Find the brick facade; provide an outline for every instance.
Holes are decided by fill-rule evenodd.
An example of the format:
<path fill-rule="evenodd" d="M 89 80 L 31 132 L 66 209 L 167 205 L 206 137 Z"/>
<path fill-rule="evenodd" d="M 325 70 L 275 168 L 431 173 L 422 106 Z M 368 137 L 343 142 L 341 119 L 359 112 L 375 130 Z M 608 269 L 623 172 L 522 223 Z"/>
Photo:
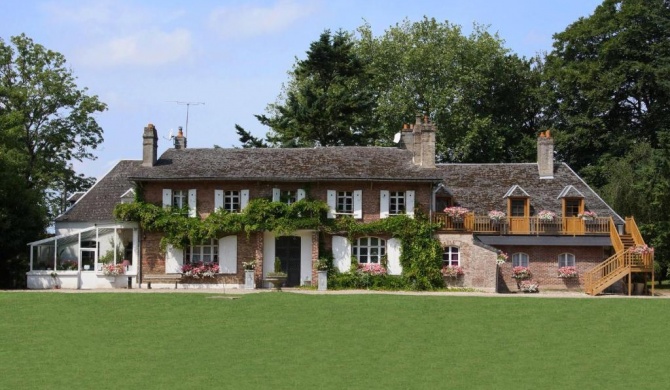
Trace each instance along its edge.
<path fill-rule="evenodd" d="M 582 290 L 584 286 L 583 275 L 608 257 L 606 248 L 600 247 L 529 246 L 499 246 L 499 249 L 509 254 L 509 261 L 500 267 L 499 292 L 517 291 L 516 279 L 512 279 L 512 254 L 517 253 L 526 253 L 529 257 L 529 267 L 532 274 L 532 279 L 540 283 L 540 289 L 553 289 L 560 290 L 569 289 Z M 575 264 L 578 274 L 578 278 L 558 278 L 558 255 L 569 252 L 575 256 Z"/>
<path fill-rule="evenodd" d="M 410 183 L 349 182 L 286 183 L 214 182 L 201 181 L 197 182 L 147 182 L 144 191 L 145 202 L 162 205 L 162 195 L 163 189 L 181 190 L 197 189 L 197 200 L 196 207 L 200 218 L 206 218 L 214 209 L 214 190 L 231 190 L 236 191 L 249 190 L 249 200 L 259 198 L 272 199 L 272 188 L 295 191 L 304 188 L 308 199 L 327 201 L 327 190 L 348 191 L 362 190 L 363 221 L 367 222 L 379 219 L 380 209 L 380 190 L 399 191 L 415 190 L 415 210 L 420 209 L 427 213 L 430 206 L 432 191 L 430 184 L 419 185 Z"/>
<path fill-rule="evenodd" d="M 440 242 L 443 248 L 452 246 L 459 248 L 460 260 L 460 264 L 464 271 L 464 276 L 457 278 L 444 278 L 447 285 L 451 287 L 469 287 L 491 291 L 495 291 L 496 277 L 496 264 L 497 252 L 488 249 L 474 244 L 472 234 L 438 234 L 437 238 Z"/>

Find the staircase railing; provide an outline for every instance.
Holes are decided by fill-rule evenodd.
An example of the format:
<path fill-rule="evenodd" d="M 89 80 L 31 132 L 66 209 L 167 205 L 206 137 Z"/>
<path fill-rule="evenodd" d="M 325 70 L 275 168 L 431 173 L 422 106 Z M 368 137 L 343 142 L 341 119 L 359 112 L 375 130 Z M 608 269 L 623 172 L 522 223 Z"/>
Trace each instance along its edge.
<path fill-rule="evenodd" d="M 635 221 L 634 217 L 626 217 L 626 230 L 631 236 L 636 246 L 644 246 L 646 245 L 644 240 Z M 654 256 L 654 252 L 638 255 L 641 257 L 639 266 L 649 269 L 653 269 Z"/>
<path fill-rule="evenodd" d="M 620 252 L 624 250 L 624 246 L 622 241 L 620 237 L 616 226 L 612 218 L 610 217 L 609 221 L 610 229 L 609 228 L 611 242 L 614 249 L 616 253 Z"/>

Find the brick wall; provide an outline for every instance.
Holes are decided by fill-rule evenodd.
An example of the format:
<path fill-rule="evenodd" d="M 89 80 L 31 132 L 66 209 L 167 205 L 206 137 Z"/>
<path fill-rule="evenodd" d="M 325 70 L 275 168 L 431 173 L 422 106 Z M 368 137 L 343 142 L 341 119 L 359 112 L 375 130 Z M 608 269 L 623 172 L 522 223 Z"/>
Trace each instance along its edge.
<path fill-rule="evenodd" d="M 440 242 L 443 248 L 451 246 L 459 247 L 460 263 L 464 270 L 464 275 L 456 280 L 445 280 L 449 286 L 469 287 L 493 291 L 495 290 L 496 276 L 496 263 L 497 253 L 473 243 L 473 236 L 468 234 L 439 234 L 435 236 Z"/>
<path fill-rule="evenodd" d="M 555 289 L 562 290 L 569 289 L 582 290 L 584 286 L 584 274 L 607 258 L 606 252 L 603 247 L 575 247 L 553 246 L 497 246 L 509 255 L 509 261 L 500 267 L 499 286 L 500 292 L 517 291 L 516 280 L 512 278 L 512 255 L 519 252 L 529 254 L 529 266 L 534 280 L 540 282 L 540 289 Z M 575 255 L 575 263 L 578 274 L 578 278 L 570 278 L 566 279 L 558 277 L 558 254 L 569 253 Z"/>
<path fill-rule="evenodd" d="M 427 212 L 429 207 L 432 194 L 431 185 L 427 183 L 422 184 L 402 183 L 350 182 L 289 183 L 211 182 L 148 182 L 145 187 L 145 202 L 157 204 L 162 204 L 162 192 L 165 187 L 174 190 L 182 190 L 197 189 L 197 211 L 201 218 L 206 218 L 214 209 L 214 190 L 240 190 L 247 189 L 250 193 L 250 199 L 261 198 L 272 199 L 272 188 L 295 191 L 301 188 L 306 191 L 308 199 L 327 201 L 327 190 L 347 191 L 362 190 L 363 221 L 379 220 L 380 202 L 380 190 L 399 191 L 414 190 L 416 207 Z"/>

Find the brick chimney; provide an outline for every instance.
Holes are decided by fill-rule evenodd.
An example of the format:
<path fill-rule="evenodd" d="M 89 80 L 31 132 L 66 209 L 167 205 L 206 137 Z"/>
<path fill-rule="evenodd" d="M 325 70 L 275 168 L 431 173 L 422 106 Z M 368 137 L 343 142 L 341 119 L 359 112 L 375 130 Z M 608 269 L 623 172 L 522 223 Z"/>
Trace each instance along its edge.
<path fill-rule="evenodd" d="M 435 168 L 435 134 L 436 130 L 435 125 L 430 122 L 427 116 L 423 116 L 423 122 L 421 116 L 417 114 L 415 124 L 411 125 L 405 124 L 401 132 L 401 142 L 400 147 L 409 150 L 413 153 L 413 162 L 417 165 L 426 168 Z"/>
<path fill-rule="evenodd" d="M 537 140 L 537 156 L 538 170 L 540 179 L 553 179 L 554 173 L 554 142 L 552 137 L 551 139 L 550 129 L 545 132 L 541 132 Z"/>
<path fill-rule="evenodd" d="M 157 160 L 157 144 L 158 138 L 156 129 L 153 124 L 149 123 L 144 129 L 143 136 L 143 166 L 151 167 L 155 165 Z"/>
<path fill-rule="evenodd" d="M 183 131 L 181 126 L 178 127 L 178 133 L 176 137 L 175 135 L 174 142 L 174 148 L 177 149 L 186 149 L 187 145 L 187 140 L 184 136 Z"/>

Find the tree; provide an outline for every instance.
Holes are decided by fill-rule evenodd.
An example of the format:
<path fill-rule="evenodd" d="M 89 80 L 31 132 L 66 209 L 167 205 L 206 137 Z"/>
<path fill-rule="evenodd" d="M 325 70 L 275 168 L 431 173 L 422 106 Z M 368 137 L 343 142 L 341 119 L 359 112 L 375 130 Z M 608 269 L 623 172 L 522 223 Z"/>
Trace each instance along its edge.
<path fill-rule="evenodd" d="M 235 123 L 235 129 L 238 135 L 243 148 L 267 148 L 268 146 L 266 142 L 262 139 L 254 136 L 249 132 L 239 125 Z"/>
<path fill-rule="evenodd" d="M 367 70 L 366 65 L 353 50 L 352 36 L 340 30 L 333 35 L 327 30 L 320 35 L 319 40 L 311 43 L 306 59 L 297 61 L 290 75 L 291 79 L 281 100 L 268 106 L 270 116 L 256 115 L 258 120 L 272 129 L 267 138 L 272 145 L 284 147 L 301 147 L 339 145 L 366 145 L 374 143 L 377 138 L 372 118 L 375 104 L 374 96 L 368 87 L 371 77 Z"/>
<path fill-rule="evenodd" d="M 16 257 L 25 253 L 25 244 L 42 236 L 48 223 L 61 209 L 62 191 L 69 192 L 81 190 L 90 185 L 92 180 L 77 174 L 72 168 L 71 161 L 95 158 L 92 152 L 102 140 L 102 130 L 93 117 L 96 112 L 104 111 L 107 107 L 94 96 L 88 96 L 85 89 L 78 88 L 71 70 L 65 67 L 66 60 L 61 54 L 47 49 L 23 35 L 11 37 L 9 44 L 0 38 L 0 172 L 0 274 L 7 275 L 17 270 L 13 267 L 21 263 Z M 0 282 L 3 286 L 13 286 L 14 282 L 3 278 Z"/>
<path fill-rule="evenodd" d="M 608 159 L 613 157 L 622 158 L 636 143 L 647 142 L 653 149 L 658 147 L 660 134 L 670 131 L 670 17 L 670 3 L 663 0 L 605 0 L 590 17 L 580 19 L 554 36 L 554 49 L 547 58 L 547 77 L 555 94 L 556 108 L 557 149 L 562 159 L 581 172 L 590 182 L 600 186 L 605 185 L 602 169 Z"/>
<path fill-rule="evenodd" d="M 477 25 L 470 36 L 463 36 L 460 26 L 425 18 L 419 22 L 411 23 L 407 20 L 388 29 L 379 37 L 374 37 L 368 24 L 357 29 L 361 37 L 356 46 L 358 54 L 369 64 L 370 72 L 374 75 L 373 88 L 377 96 L 377 112 L 385 141 L 389 140 L 402 126 L 403 122 L 411 122 L 417 113 L 428 114 L 438 126 L 437 149 L 438 157 L 444 161 L 471 162 L 503 162 L 526 161 L 534 155 L 535 135 L 542 125 L 541 108 L 541 65 L 509 53 L 501 39 Z"/>
<path fill-rule="evenodd" d="M 4 124 L 0 142 L 18 152 L 16 156 L 19 160 L 18 171 L 28 184 L 29 188 L 43 192 L 47 199 L 53 199 L 53 191 L 60 191 L 56 183 L 84 184 L 70 166 L 72 160 L 94 159 L 92 152 L 103 140 L 102 129 L 91 115 L 106 110 L 106 105 L 100 102 L 96 96 L 88 96 L 85 89 L 78 89 L 70 69 L 66 68 L 64 56 L 43 47 L 23 34 L 11 38 L 12 47 L 0 39 L 0 115 Z"/>
<path fill-rule="evenodd" d="M 670 38 L 670 2 L 662 0 L 605 0 L 589 18 L 581 18 L 554 36 L 554 49 L 546 59 L 546 76 L 553 92 L 557 149 L 560 157 L 581 173 L 589 183 L 600 188 L 605 200 L 624 215 L 635 215 L 637 223 L 647 242 L 656 247 L 655 258 L 663 263 L 670 261 L 670 150 Z"/>

